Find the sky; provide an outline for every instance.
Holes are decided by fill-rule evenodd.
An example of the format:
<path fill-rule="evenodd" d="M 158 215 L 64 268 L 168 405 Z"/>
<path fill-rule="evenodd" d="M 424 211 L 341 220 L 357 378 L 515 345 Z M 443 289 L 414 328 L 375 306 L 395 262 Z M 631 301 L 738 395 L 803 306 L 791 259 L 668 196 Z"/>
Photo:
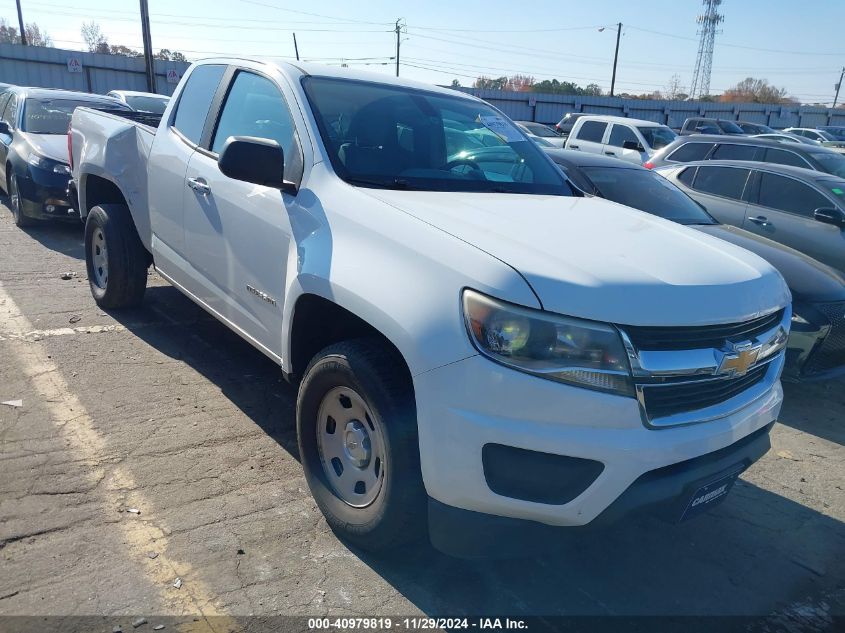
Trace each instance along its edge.
<path fill-rule="evenodd" d="M 606 92 L 610 86 L 617 23 L 623 23 L 615 92 L 642 93 L 665 89 L 675 73 L 688 90 L 692 79 L 698 46 L 696 17 L 703 9 L 700 0 L 414 0 L 361 0 L 354 2 L 338 0 L 149 0 L 153 49 L 180 50 L 191 60 L 220 54 L 294 58 L 293 32 L 303 59 L 393 74 L 395 70 L 396 20 L 401 19 L 400 75 L 430 83 L 471 85 L 476 76 L 530 75 L 539 80 L 555 78 L 584 85 L 597 82 Z M 710 92 L 716 95 L 748 76 L 764 78 L 805 103 L 831 103 L 845 60 L 845 0 L 723 0 L 720 11 L 726 17 L 716 41 Z M 84 49 L 80 31 L 83 21 L 97 21 L 110 43 L 141 48 L 139 0 L 21 0 L 25 22 L 36 22 L 61 48 Z M 0 17 L 17 26 L 15 0 L 0 0 Z"/>

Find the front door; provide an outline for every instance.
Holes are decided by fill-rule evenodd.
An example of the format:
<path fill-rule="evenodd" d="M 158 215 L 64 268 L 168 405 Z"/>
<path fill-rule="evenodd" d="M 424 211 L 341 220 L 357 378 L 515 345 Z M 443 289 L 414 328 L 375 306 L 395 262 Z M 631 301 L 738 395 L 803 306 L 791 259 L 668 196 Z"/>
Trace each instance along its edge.
<path fill-rule="evenodd" d="M 298 204 L 296 198 L 277 189 L 231 179 L 220 172 L 216 159 L 230 136 L 247 136 L 276 140 L 284 150 L 286 179 L 297 181 L 301 173 L 302 160 L 294 125 L 284 95 L 273 81 L 257 73 L 241 70 L 235 74 L 207 151 L 197 151 L 189 163 L 185 179 L 189 194 L 185 207 L 185 225 L 186 245 L 190 260 L 198 272 L 198 280 L 204 287 L 200 298 L 267 353 L 277 359 L 281 358 L 283 305 L 289 259 L 296 257 L 288 213 Z"/>
<path fill-rule="evenodd" d="M 820 222 L 813 217 L 814 209 L 835 207 L 836 205 L 820 192 L 808 184 L 787 176 L 761 171 L 758 199 L 747 207 L 743 228 L 792 247 L 837 269 L 845 271 L 845 235 L 840 227 Z"/>

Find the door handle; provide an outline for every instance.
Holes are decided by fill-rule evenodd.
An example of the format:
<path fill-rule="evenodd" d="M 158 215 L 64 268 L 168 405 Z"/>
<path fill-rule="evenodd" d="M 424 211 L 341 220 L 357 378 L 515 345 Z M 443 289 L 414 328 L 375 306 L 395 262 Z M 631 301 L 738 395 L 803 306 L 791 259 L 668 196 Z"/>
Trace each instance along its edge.
<path fill-rule="evenodd" d="M 616 156 L 616 153 L 611 151 L 606 151 L 604 152 L 606 155 L 615 156 Z"/>
<path fill-rule="evenodd" d="M 748 218 L 749 221 L 762 226 L 770 226 L 770 224 L 765 216 L 757 216 Z"/>
<path fill-rule="evenodd" d="M 578 150 L 579 148 L 579 146 L 577 145 L 570 145 L 570 149 Z"/>
<path fill-rule="evenodd" d="M 204 179 L 200 178 L 189 178 L 187 181 L 188 186 L 197 192 L 203 195 L 207 195 L 211 193 L 211 188 Z"/>

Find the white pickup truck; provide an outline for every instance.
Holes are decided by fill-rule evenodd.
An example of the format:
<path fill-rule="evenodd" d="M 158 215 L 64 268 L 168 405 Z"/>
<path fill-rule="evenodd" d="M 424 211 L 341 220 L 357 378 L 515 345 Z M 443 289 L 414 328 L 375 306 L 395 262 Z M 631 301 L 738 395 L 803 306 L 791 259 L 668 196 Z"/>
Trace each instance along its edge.
<path fill-rule="evenodd" d="M 85 226 L 85 250 L 92 294 L 102 308 L 122 308 L 142 302 L 149 266 L 275 362 L 297 387 L 297 429 L 301 461 L 310 490 L 333 530 L 360 547 L 377 551 L 428 533 L 436 546 L 457 553 L 484 546 L 501 547 L 503 534 L 545 526 L 605 524 L 643 507 L 680 521 L 724 499 L 737 475 L 769 449 L 768 433 L 783 400 L 779 381 L 791 316 L 789 291 L 779 274 L 759 258 L 735 246 L 667 221 L 577 192 L 549 159 L 495 108 L 469 95 L 422 84 L 344 69 L 233 59 L 202 60 L 186 72 L 157 129 L 121 116 L 78 108 L 69 131 L 73 177 Z"/>

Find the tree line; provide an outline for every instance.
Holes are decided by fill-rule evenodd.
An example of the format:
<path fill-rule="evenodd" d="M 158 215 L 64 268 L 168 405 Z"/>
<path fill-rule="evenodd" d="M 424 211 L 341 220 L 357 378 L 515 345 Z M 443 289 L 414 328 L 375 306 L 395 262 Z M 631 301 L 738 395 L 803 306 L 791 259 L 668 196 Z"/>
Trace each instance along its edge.
<path fill-rule="evenodd" d="M 560 81 L 556 79 L 537 81 L 530 75 L 515 74 L 496 78 L 480 76 L 474 80 L 472 88 L 580 96 L 604 96 L 604 92 L 598 84 L 592 83 L 583 86 L 571 81 Z M 796 99 L 790 97 L 786 88 L 773 86 L 765 79 L 748 77 L 725 91 L 720 95 L 703 95 L 695 99 L 700 101 L 781 104 L 797 103 Z M 616 96 L 623 98 L 647 100 L 688 100 L 689 96 L 681 82 L 680 75 L 674 74 L 663 89 L 644 93 L 617 92 Z M 452 83 L 452 87 L 460 87 L 460 83 L 456 78 Z"/>

